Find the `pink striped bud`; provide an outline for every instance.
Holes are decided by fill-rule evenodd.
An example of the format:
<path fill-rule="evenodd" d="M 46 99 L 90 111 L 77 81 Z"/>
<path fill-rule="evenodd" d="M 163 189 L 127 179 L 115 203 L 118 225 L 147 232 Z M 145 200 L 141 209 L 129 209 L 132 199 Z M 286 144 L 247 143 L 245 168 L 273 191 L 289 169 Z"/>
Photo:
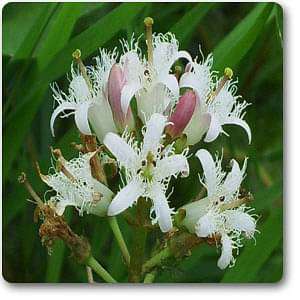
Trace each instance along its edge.
<path fill-rule="evenodd" d="M 169 119 L 169 121 L 173 123 L 173 124 L 168 125 L 166 129 L 166 133 L 170 135 L 173 138 L 180 136 L 191 119 L 195 109 L 196 103 L 196 96 L 194 92 L 192 91 L 188 91 L 182 96 L 181 96 L 176 106 L 174 111 L 171 115 Z"/>
<path fill-rule="evenodd" d="M 132 115 L 130 107 L 127 112 L 126 118 L 122 110 L 121 103 L 121 93 L 123 88 L 126 83 L 125 75 L 122 69 L 118 64 L 114 64 L 111 69 L 109 74 L 107 90 L 108 92 L 108 100 L 112 110 L 114 121 L 116 126 L 119 131 L 123 131 L 126 125 L 132 121 Z"/>

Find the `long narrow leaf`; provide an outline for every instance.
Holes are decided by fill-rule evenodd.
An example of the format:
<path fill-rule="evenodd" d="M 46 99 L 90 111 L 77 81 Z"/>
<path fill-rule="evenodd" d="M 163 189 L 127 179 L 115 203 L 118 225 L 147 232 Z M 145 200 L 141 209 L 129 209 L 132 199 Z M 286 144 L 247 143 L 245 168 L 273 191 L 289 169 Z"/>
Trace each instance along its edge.
<path fill-rule="evenodd" d="M 37 53 L 37 62 L 39 69 L 43 69 L 52 59 L 53 55 L 63 48 L 70 37 L 75 23 L 81 15 L 83 8 L 87 5 L 84 3 L 64 3 L 60 8 L 54 21 L 45 40 Z"/>
<path fill-rule="evenodd" d="M 40 37 L 42 33 L 49 21 L 51 17 L 54 13 L 58 6 L 58 4 L 56 3 L 48 3 L 47 5 L 43 4 L 43 9 L 40 14 L 37 20 L 33 25 L 29 31 L 29 32 L 20 46 L 13 57 L 13 61 L 15 61 L 21 59 L 26 59 L 31 56 L 34 50 L 38 43 Z"/>
<path fill-rule="evenodd" d="M 214 52 L 215 68 L 218 70 L 222 70 L 225 66 L 235 67 L 251 47 L 263 29 L 266 21 L 268 17 L 272 10 L 273 4 L 267 3 L 259 3 L 255 7 L 219 44 L 215 49 Z"/>
<path fill-rule="evenodd" d="M 174 33 L 181 44 L 181 48 L 186 46 L 185 45 L 187 44 L 188 40 L 196 29 L 199 23 L 202 19 L 216 4 L 217 3 L 200 3 L 196 5 L 181 18 L 176 24 L 171 27 L 170 32 Z"/>

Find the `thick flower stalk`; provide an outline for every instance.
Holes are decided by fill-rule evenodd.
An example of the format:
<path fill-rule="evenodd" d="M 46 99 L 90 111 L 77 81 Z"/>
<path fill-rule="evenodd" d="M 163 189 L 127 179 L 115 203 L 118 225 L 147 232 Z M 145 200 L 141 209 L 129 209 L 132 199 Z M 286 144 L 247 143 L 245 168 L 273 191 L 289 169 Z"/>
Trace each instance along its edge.
<path fill-rule="evenodd" d="M 207 197 L 183 206 L 186 215 L 181 224 L 186 227 L 190 232 L 195 233 L 199 238 L 210 237 L 220 238 L 222 248 L 222 252 L 218 262 L 218 267 L 222 269 L 234 265 L 235 259 L 233 255 L 235 249 L 237 253 L 242 244 L 242 234 L 247 238 L 253 238 L 256 231 L 256 222 L 255 215 L 252 214 L 252 210 L 243 203 L 239 196 L 239 189 L 245 175 L 247 158 L 245 161 L 241 170 L 238 164 L 235 160 L 231 160 L 232 170 L 227 174 L 222 171 L 221 163 L 223 159 L 218 159 L 214 160 L 207 150 L 202 150 L 197 151 L 196 155 L 201 162 L 204 173 L 203 183 L 207 190 Z"/>
<path fill-rule="evenodd" d="M 156 113 L 147 122 L 144 131 L 142 145 L 138 146 L 137 142 L 132 138 L 125 134 L 122 138 L 113 133 L 108 133 L 103 142 L 116 158 L 121 169 L 124 169 L 126 185 L 121 189 L 112 201 L 108 209 L 108 215 L 116 215 L 122 212 L 137 202 L 140 197 L 144 197 L 152 200 L 151 218 L 153 224 L 158 223 L 162 232 L 166 232 L 172 229 L 172 219 L 173 209 L 169 207 L 166 194 L 166 191 L 171 177 L 180 174 L 187 177 L 189 173 L 189 167 L 186 156 L 186 151 L 180 154 L 174 154 L 172 146 L 164 148 L 162 142 L 164 137 L 163 132 L 167 124 L 167 117 Z"/>

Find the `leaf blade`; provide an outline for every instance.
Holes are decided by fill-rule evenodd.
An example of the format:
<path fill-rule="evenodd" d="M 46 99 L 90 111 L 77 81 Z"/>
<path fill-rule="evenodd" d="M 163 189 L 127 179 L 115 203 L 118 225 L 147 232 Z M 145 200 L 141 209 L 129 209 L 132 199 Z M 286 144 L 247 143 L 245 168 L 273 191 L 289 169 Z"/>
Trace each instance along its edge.
<path fill-rule="evenodd" d="M 243 57 L 248 51 L 251 47 L 262 30 L 266 21 L 272 10 L 273 5 L 269 3 L 260 3 L 255 6 L 245 18 L 223 39 L 213 51 L 215 64 L 215 69 L 219 70 L 223 70 L 227 65 L 233 68 L 237 66 L 240 61 Z"/>

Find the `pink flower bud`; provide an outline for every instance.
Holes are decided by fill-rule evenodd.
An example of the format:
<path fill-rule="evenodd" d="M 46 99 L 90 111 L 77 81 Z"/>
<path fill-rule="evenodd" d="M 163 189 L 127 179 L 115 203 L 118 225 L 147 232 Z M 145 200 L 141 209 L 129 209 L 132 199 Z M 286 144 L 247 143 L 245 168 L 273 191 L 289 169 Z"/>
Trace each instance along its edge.
<path fill-rule="evenodd" d="M 181 135 L 187 125 L 191 119 L 195 109 L 196 103 L 196 96 L 194 92 L 192 91 L 187 91 L 184 95 L 180 97 L 179 102 L 178 102 L 174 111 L 171 115 L 169 119 L 169 121 L 173 123 L 167 126 L 166 131 L 172 138 L 175 138 Z"/>
<path fill-rule="evenodd" d="M 113 116 L 116 126 L 119 131 L 122 131 L 128 123 L 132 122 L 132 115 L 130 107 L 127 112 L 126 117 L 122 111 L 121 102 L 121 92 L 123 88 L 126 83 L 125 75 L 122 69 L 118 64 L 114 64 L 111 69 L 109 74 L 107 90 L 108 94 L 108 100 L 112 110 Z"/>

